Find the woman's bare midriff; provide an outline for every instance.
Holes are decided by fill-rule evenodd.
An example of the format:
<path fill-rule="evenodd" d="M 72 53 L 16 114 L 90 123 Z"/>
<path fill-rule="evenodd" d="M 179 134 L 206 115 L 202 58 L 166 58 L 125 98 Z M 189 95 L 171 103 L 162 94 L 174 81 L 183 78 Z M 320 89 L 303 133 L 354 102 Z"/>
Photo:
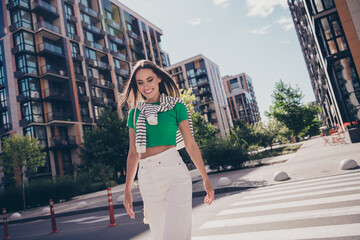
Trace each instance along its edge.
<path fill-rule="evenodd" d="M 141 154 L 141 157 L 139 158 L 143 159 L 160 153 L 164 151 L 173 147 L 175 147 L 175 145 L 164 145 L 162 146 L 158 146 L 146 148 L 146 152 Z"/>

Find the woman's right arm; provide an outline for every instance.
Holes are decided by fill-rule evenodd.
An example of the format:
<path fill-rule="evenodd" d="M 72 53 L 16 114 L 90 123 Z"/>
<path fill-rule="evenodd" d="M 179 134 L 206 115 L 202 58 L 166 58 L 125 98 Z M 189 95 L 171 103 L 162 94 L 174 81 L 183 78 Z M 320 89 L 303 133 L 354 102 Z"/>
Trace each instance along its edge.
<path fill-rule="evenodd" d="M 127 160 L 126 180 L 125 187 L 125 193 L 124 206 L 127 212 L 132 219 L 134 219 L 135 215 L 133 211 L 132 198 L 131 189 L 135 176 L 138 164 L 139 159 L 139 155 L 136 151 L 135 142 L 135 132 L 133 128 L 129 127 L 129 150 Z"/>

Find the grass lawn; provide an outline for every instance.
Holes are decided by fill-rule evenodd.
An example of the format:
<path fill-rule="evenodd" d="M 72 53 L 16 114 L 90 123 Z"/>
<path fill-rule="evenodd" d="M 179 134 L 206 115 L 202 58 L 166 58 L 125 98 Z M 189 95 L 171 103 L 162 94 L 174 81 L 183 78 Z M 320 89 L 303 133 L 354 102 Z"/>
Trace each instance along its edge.
<path fill-rule="evenodd" d="M 277 156 L 294 153 L 303 145 L 301 144 L 297 144 L 295 145 L 285 146 L 277 148 L 270 150 L 271 149 L 263 151 L 262 152 L 254 153 L 249 156 L 250 160 L 256 160 L 271 157 Z"/>

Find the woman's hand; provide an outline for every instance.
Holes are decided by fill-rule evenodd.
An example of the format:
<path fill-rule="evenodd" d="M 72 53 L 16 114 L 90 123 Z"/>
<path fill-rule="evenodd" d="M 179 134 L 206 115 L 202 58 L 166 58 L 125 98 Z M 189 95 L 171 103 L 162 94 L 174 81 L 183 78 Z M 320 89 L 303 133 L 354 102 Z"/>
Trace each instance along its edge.
<path fill-rule="evenodd" d="M 135 213 L 133 211 L 133 200 L 132 196 L 131 191 L 125 191 L 124 203 L 123 204 L 126 210 L 126 211 L 132 219 L 135 219 Z"/>
<path fill-rule="evenodd" d="M 211 184 L 209 180 L 205 181 L 203 181 L 204 186 L 204 190 L 205 190 L 207 194 L 204 199 L 204 203 L 209 205 L 213 202 L 214 198 L 214 189 L 213 189 Z"/>

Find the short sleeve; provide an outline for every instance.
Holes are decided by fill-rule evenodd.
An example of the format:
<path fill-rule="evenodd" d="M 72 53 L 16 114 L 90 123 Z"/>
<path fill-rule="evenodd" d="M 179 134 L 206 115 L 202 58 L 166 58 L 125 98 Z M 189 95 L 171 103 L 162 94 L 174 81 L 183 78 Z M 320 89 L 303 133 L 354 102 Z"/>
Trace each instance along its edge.
<path fill-rule="evenodd" d="M 189 117 L 188 118 L 187 107 L 182 103 L 177 103 L 175 107 L 177 122 L 178 123 L 182 122 L 184 120 L 188 119 Z"/>
<path fill-rule="evenodd" d="M 127 126 L 128 127 L 134 128 L 133 120 L 134 114 L 134 109 L 136 108 L 132 108 L 129 113 L 128 115 Z"/>

